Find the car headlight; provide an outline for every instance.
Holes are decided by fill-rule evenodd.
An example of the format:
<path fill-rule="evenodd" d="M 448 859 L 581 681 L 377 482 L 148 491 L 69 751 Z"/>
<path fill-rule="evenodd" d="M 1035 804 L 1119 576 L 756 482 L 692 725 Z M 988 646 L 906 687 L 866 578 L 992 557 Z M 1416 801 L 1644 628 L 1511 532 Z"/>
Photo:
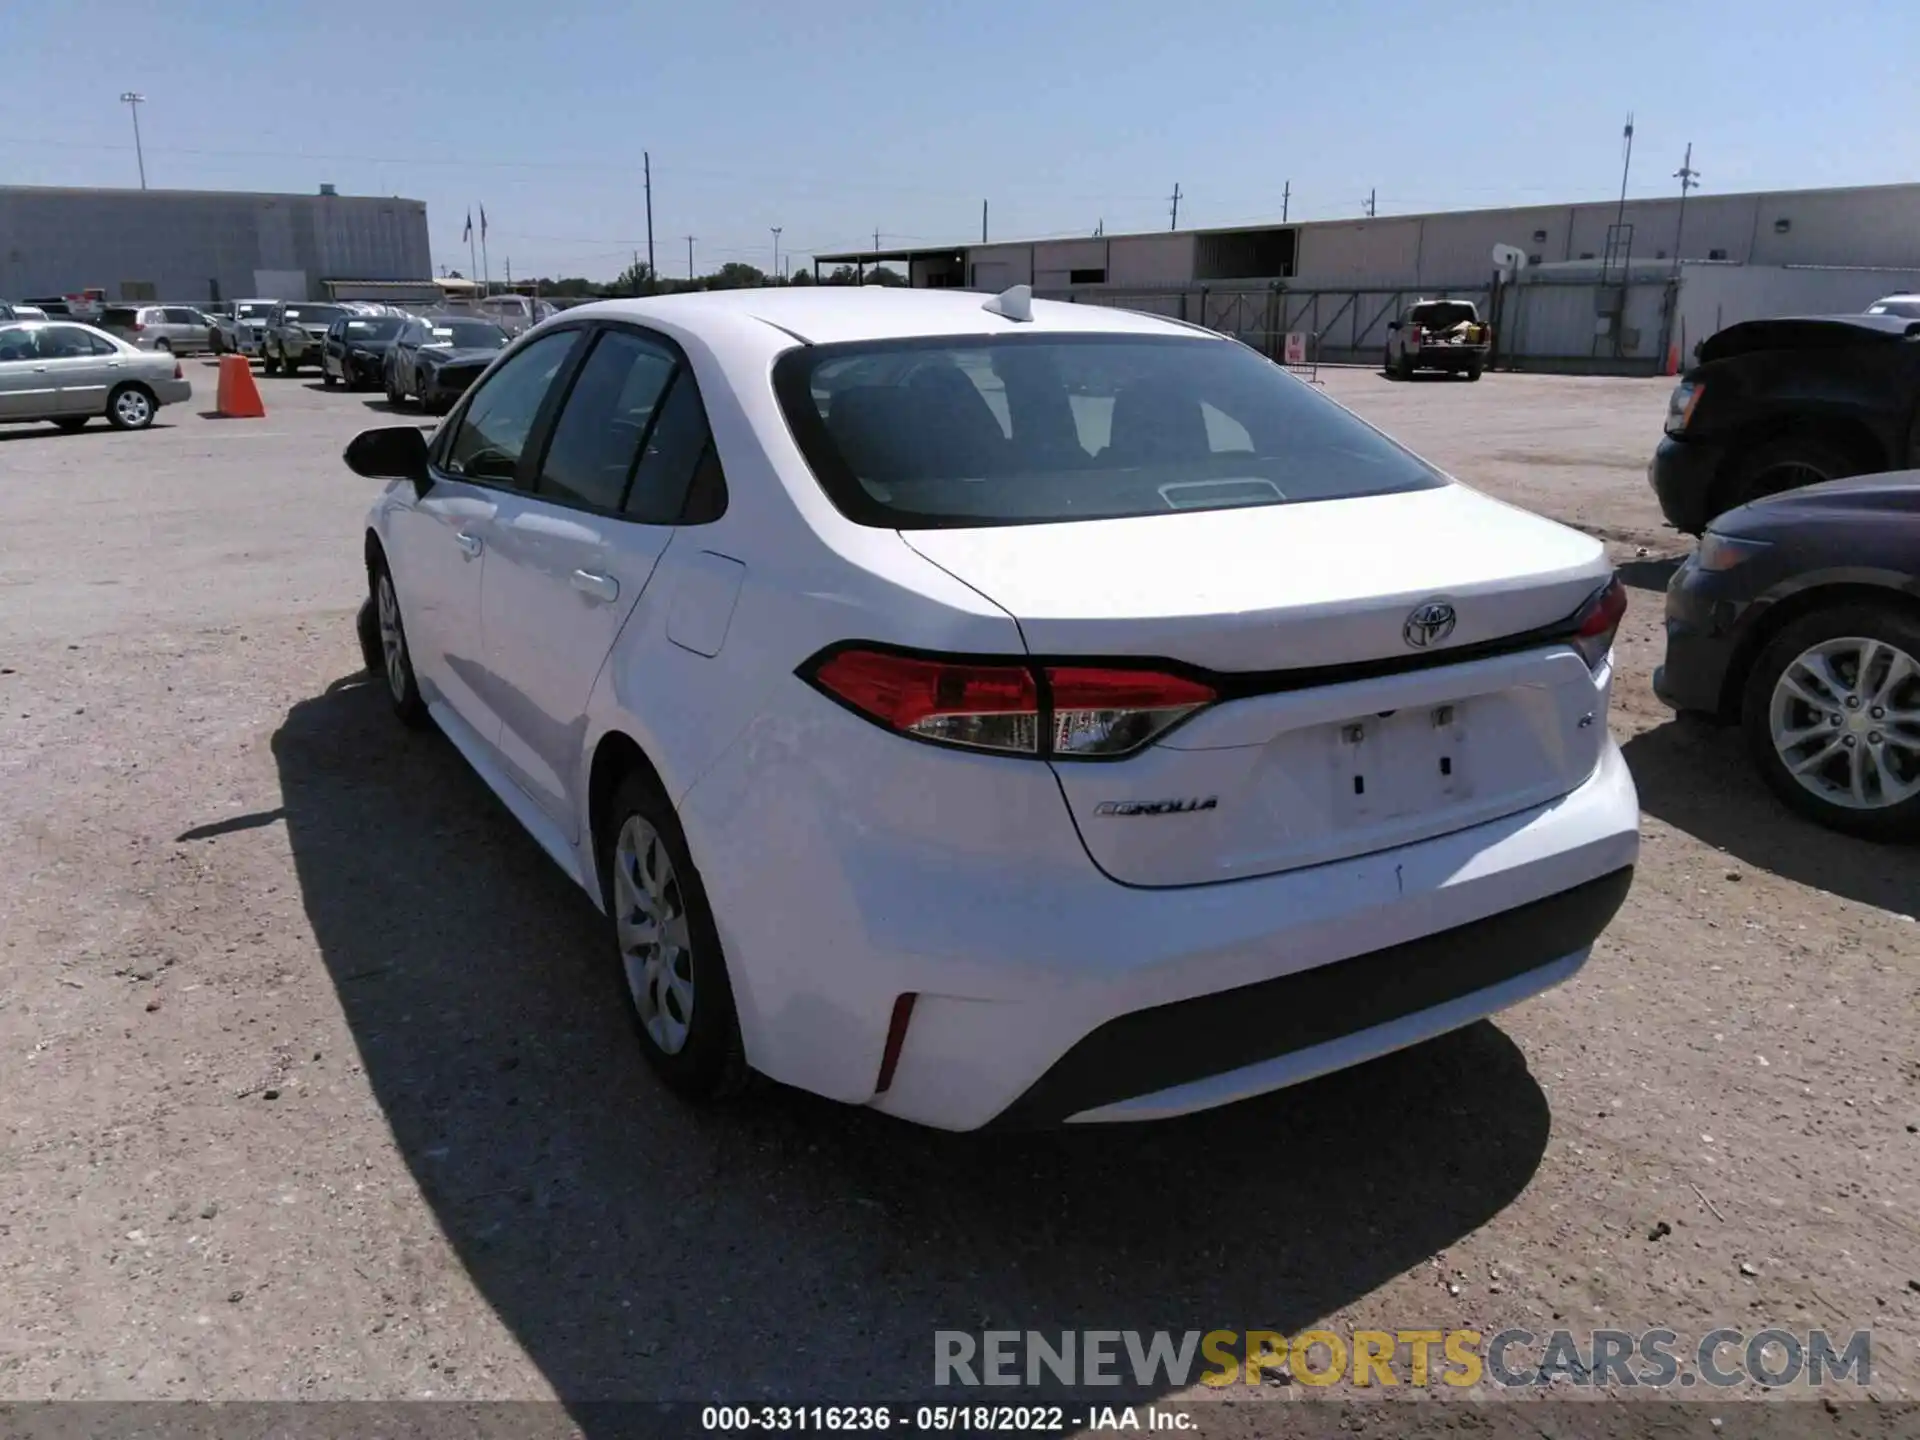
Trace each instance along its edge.
<path fill-rule="evenodd" d="M 1701 536 L 1694 558 L 1699 569 L 1715 573 L 1729 570 L 1771 549 L 1770 542 L 1730 537 L 1709 530 Z"/>
<path fill-rule="evenodd" d="M 1704 384 L 1696 382 L 1682 382 L 1671 392 L 1664 428 L 1668 436 L 1679 436 L 1685 431 L 1705 390 Z"/>

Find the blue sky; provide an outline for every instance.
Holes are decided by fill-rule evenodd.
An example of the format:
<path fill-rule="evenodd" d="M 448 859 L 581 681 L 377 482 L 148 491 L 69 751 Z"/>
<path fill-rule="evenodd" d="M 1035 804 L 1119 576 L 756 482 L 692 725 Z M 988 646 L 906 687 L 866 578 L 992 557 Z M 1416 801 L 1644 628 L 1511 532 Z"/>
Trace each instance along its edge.
<path fill-rule="evenodd" d="M 1920 48 L 1920 6 L 1867 0 L 1569 4 L 1562 0 L 1475 0 L 1449 5 L 1386 0 L 1102 0 L 906 0 L 881 7 L 727 0 L 627 5 L 515 0 L 4 0 L 0 28 L 0 184 L 136 185 L 126 89 L 140 90 L 148 179 L 153 186 L 400 194 L 428 201 L 435 261 L 465 269 L 464 214 L 486 204 L 492 273 L 612 276 L 646 243 L 640 157 L 653 155 L 657 260 L 664 274 L 685 273 L 689 233 L 701 271 L 728 259 L 768 266 L 777 224 L 784 254 L 884 244 L 976 239 L 986 197 L 995 239 L 1163 228 L 1176 180 L 1183 227 L 1279 218 L 1282 184 L 1292 181 L 1294 219 L 1359 215 L 1371 187 L 1381 213 L 1597 198 L 1618 193 L 1623 116 L 1637 112 L 1632 194 L 1669 194 L 1687 141 L 1708 192 L 1920 179 L 1920 111 L 1912 70 Z"/>

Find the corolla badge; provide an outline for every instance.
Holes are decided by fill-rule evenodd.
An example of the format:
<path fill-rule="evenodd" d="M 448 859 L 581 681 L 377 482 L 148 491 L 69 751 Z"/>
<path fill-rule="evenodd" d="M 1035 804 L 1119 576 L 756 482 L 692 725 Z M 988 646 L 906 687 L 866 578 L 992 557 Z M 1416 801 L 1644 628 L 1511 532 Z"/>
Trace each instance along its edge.
<path fill-rule="evenodd" d="M 1419 605 L 1408 616 L 1403 626 L 1403 637 L 1408 645 L 1414 648 L 1427 648 L 1445 641 L 1455 629 L 1457 618 L 1453 605 L 1444 601 L 1432 600 Z"/>
<path fill-rule="evenodd" d="M 1218 796 L 1206 796 L 1147 801 L 1104 801 L 1096 805 L 1095 814 L 1103 816 L 1153 816 L 1173 814 L 1183 814 L 1216 809 L 1219 802 Z"/>

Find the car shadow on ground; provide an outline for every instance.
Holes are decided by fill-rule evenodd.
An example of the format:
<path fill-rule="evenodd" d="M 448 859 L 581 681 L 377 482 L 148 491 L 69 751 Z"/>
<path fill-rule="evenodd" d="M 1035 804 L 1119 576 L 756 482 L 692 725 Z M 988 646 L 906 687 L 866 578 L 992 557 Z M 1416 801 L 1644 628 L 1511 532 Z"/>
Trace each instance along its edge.
<path fill-rule="evenodd" d="M 412 403 L 395 405 L 382 395 L 376 395 L 363 399 L 361 403 L 367 408 L 377 413 L 405 417 L 430 423 L 435 419 Z"/>
<path fill-rule="evenodd" d="M 1529 1183 L 1549 1138 L 1549 1106 L 1513 1042 L 1486 1022 L 1355 1071 L 1192 1120 L 1003 1137 L 940 1134 L 764 1083 L 744 1101 L 705 1112 L 676 1103 L 650 1078 L 629 1028 L 599 917 L 437 734 L 404 733 L 389 716 L 380 684 L 360 675 L 295 705 L 272 740 L 284 806 L 257 823 L 285 819 L 305 909 L 375 1095 L 435 1217 L 481 1292 L 586 1429 L 600 1400 L 925 1395 L 931 1387 L 936 1329 L 1220 1328 L 1294 1331 L 1413 1268 L 1491 1219 Z M 1097 1391 L 1109 1404 L 1152 1397 L 1160 1384 Z"/>
<path fill-rule="evenodd" d="M 1775 798 L 1751 763 L 1741 729 L 1685 715 L 1634 737 L 1621 747 L 1633 773 L 1642 810 L 1754 867 L 1813 887 L 1900 914 L 1920 915 L 1920 870 L 1911 847 L 1874 844 L 1825 829 L 1796 815 Z"/>
<path fill-rule="evenodd" d="M 77 430 L 65 430 L 57 427 L 51 422 L 23 422 L 19 424 L 0 425 L 0 442 L 21 441 L 36 439 L 69 441 L 125 433 L 140 433 L 118 431 L 103 418 L 94 416 L 86 426 Z M 155 419 L 145 429 L 151 432 L 175 428 L 174 422 Z"/>
<path fill-rule="evenodd" d="M 1685 556 L 1655 559 L 1636 559 L 1617 566 L 1616 573 L 1623 584 L 1631 588 L 1664 594 L 1673 575 L 1684 561 Z"/>

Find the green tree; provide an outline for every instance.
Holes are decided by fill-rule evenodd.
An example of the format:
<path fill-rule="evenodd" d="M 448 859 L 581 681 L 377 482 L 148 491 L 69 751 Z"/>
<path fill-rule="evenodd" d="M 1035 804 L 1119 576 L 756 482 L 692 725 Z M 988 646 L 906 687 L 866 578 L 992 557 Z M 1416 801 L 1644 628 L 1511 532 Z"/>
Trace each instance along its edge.
<path fill-rule="evenodd" d="M 634 296 L 652 293 L 658 288 L 653 271 L 646 263 L 636 260 L 620 273 L 611 287 L 615 293 L 626 296 Z"/>
<path fill-rule="evenodd" d="M 898 272 L 884 265 L 877 265 L 866 273 L 866 283 L 887 286 L 905 287 L 908 283 L 907 279 Z"/>
<path fill-rule="evenodd" d="M 757 267 L 741 262 L 728 262 L 707 278 L 711 289 L 759 288 L 768 284 L 767 275 Z"/>

